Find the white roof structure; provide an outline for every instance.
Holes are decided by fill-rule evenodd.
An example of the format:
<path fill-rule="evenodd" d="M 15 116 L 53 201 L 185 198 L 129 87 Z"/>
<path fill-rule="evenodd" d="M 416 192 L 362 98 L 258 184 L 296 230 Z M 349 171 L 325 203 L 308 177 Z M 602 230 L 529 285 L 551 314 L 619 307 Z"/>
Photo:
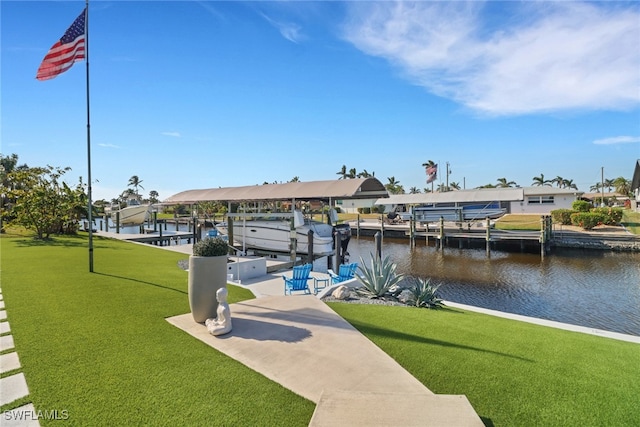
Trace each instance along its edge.
<path fill-rule="evenodd" d="M 365 178 L 304 182 L 290 182 L 282 184 L 269 184 L 235 187 L 188 190 L 176 194 L 164 200 L 162 204 L 192 204 L 207 201 L 232 202 L 251 201 L 286 200 L 300 200 L 304 201 L 313 200 L 357 199 L 367 198 L 371 199 L 388 197 L 387 191 L 382 183 L 376 177 Z"/>
<path fill-rule="evenodd" d="M 409 205 L 414 205 L 440 203 L 485 202 L 494 201 L 503 201 L 507 202 L 518 201 L 523 201 L 525 196 L 546 195 L 581 195 L 583 192 L 571 189 L 564 189 L 545 186 L 539 187 L 496 188 L 489 188 L 441 192 L 408 194 L 390 195 L 388 198 L 376 200 L 376 205 L 396 205 L 400 204 Z"/>

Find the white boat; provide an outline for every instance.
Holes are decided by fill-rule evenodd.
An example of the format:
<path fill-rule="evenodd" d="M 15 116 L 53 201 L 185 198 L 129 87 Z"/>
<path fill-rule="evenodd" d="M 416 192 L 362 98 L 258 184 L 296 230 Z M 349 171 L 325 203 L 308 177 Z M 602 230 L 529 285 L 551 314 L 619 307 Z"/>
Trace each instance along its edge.
<path fill-rule="evenodd" d="M 251 248 L 284 253 L 290 252 L 291 239 L 294 235 L 296 239 L 296 246 L 295 250 L 297 254 L 308 254 L 310 250 L 308 235 L 309 231 L 313 231 L 313 254 L 319 256 L 327 256 L 334 253 L 334 230 L 340 233 L 342 240 L 341 245 L 346 249 L 350 235 L 350 228 L 346 225 L 336 226 L 304 218 L 301 212 L 295 210 L 294 215 L 295 230 L 293 235 L 290 220 L 284 218 L 239 220 L 233 221 L 233 238 L 235 243 L 247 249 Z M 228 223 L 220 223 L 215 226 L 224 236 L 229 234 Z"/>
<path fill-rule="evenodd" d="M 139 200 L 131 198 L 127 202 L 127 206 L 121 209 L 114 206 L 111 207 L 110 212 L 110 216 L 114 222 L 119 213 L 119 223 L 121 226 L 126 225 L 139 225 L 145 222 L 151 210 L 151 204 L 141 204 Z"/>

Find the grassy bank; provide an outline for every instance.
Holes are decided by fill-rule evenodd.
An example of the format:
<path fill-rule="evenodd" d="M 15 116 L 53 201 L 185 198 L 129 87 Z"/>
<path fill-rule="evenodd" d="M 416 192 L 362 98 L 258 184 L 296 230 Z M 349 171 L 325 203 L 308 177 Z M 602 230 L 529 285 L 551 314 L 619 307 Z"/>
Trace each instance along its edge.
<path fill-rule="evenodd" d="M 187 256 L 153 247 L 95 238 L 94 273 L 88 273 L 87 238 L 83 236 L 58 238 L 44 244 L 25 237 L 4 237 L 0 239 L 3 295 L 17 351 L 31 392 L 30 396 L 19 403 L 33 402 L 37 410 L 68 410 L 67 425 L 308 425 L 315 404 L 298 396 L 168 324 L 164 318 L 188 312 L 187 275 L 176 263 Z M 636 409 L 640 386 L 640 345 L 563 331 L 457 310 L 434 310 L 342 304 L 334 303 L 333 308 L 436 393 L 465 394 L 486 423 L 505 426 L 640 425 L 640 414 Z M 230 286 L 230 303 L 253 297 L 248 291 Z M 381 402 L 371 402 L 375 410 L 393 411 Z"/>
<path fill-rule="evenodd" d="M 94 274 L 88 272 L 87 240 L 86 236 L 55 238 L 53 242 L 41 243 L 28 238 L 1 238 L 0 245 L 2 260 L 2 290 L 15 344 L 30 391 L 30 397 L 17 404 L 32 401 L 38 410 L 67 410 L 69 415 L 68 425 L 265 425 L 307 425 L 315 405 L 198 341 L 166 322 L 164 318 L 189 312 L 187 293 L 187 273 L 176 266 L 185 255 L 150 247 L 98 238 L 94 240 Z M 252 294 L 244 289 L 230 288 L 229 302 L 252 298 Z M 0 408 L 6 410 L 16 405 Z"/>
<path fill-rule="evenodd" d="M 581 334 L 454 309 L 430 310 L 409 308 L 331 303 L 332 308 L 396 360 L 431 390 L 439 394 L 465 394 L 487 426 L 640 426 L 640 413 L 636 410 L 640 388 L 640 345 Z"/>
<path fill-rule="evenodd" d="M 632 233 L 636 235 L 640 235 L 640 212 L 633 212 L 629 209 L 625 209 L 623 212 L 623 217 L 621 222 L 624 227 Z"/>

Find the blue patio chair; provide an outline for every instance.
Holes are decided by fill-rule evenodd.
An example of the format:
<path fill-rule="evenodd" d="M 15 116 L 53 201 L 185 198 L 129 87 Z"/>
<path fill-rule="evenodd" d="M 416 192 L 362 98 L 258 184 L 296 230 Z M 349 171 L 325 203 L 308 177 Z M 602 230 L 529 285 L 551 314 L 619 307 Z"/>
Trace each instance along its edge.
<path fill-rule="evenodd" d="M 339 270 L 337 274 L 331 270 L 328 270 L 328 274 L 331 276 L 332 284 L 340 283 L 354 278 L 358 266 L 358 262 L 353 263 L 345 264 L 340 265 Z"/>
<path fill-rule="evenodd" d="M 312 279 L 310 275 L 312 264 L 308 263 L 303 265 L 293 267 L 292 277 L 290 278 L 284 275 L 282 276 L 284 280 L 284 291 L 285 295 L 291 295 L 293 291 L 303 291 L 307 294 L 311 294 L 311 292 L 308 285 L 308 281 Z"/>

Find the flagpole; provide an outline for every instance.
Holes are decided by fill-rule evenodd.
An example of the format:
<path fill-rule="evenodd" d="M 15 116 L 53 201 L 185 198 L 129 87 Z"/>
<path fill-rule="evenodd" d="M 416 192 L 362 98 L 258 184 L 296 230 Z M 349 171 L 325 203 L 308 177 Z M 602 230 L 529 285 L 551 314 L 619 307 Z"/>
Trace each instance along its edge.
<path fill-rule="evenodd" d="M 89 8 L 89 0 L 86 0 L 85 17 L 85 54 L 86 76 L 86 101 L 87 123 L 87 152 L 88 174 L 88 206 L 89 250 L 89 272 L 93 272 L 93 232 L 92 209 L 92 187 L 91 164 L 90 121 L 89 70 Z"/>

